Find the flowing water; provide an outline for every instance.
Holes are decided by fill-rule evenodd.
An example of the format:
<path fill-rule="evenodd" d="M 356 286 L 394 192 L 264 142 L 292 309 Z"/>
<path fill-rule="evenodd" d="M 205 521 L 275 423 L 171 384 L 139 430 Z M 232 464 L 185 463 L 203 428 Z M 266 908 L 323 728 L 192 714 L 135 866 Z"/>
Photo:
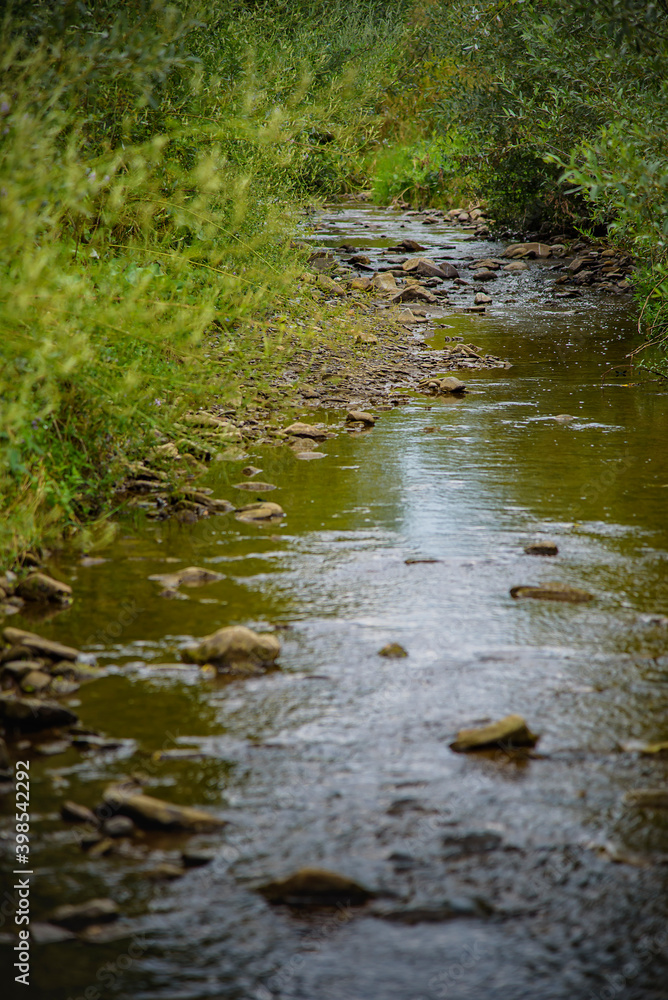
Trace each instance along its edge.
<path fill-rule="evenodd" d="M 321 462 L 297 462 L 289 449 L 259 448 L 250 455 L 288 515 L 282 525 L 259 529 L 223 515 L 191 525 L 130 519 L 96 565 L 82 565 L 76 553 L 63 554 L 51 568 L 75 587 L 74 608 L 39 626 L 40 633 L 94 652 L 109 674 L 77 691 L 82 722 L 118 740 L 115 750 L 84 754 L 78 750 L 33 759 L 33 919 L 42 919 L 54 905 L 110 895 L 122 907 L 124 936 L 94 945 L 77 941 L 33 947 L 32 987 L 16 994 L 50 998 L 309 1000 L 534 1000 L 624 997 L 651 1000 L 668 997 L 668 811 L 632 809 L 623 797 L 632 788 L 666 786 L 667 760 L 620 751 L 619 742 L 668 740 L 668 579 L 668 391 L 660 383 L 632 384 L 623 357 L 633 345 L 635 317 L 623 296 L 554 300 L 544 281 L 548 262 L 494 284 L 488 315 L 452 314 L 431 331 L 435 348 L 454 336 L 512 362 L 514 367 L 466 374 L 471 393 L 458 400 L 416 396 L 408 406 L 382 412 L 372 432 L 329 439 Z M 225 831 L 188 840 L 215 852 L 215 861 L 172 882 L 155 882 L 146 875 L 158 862 L 174 859 L 187 841 L 155 836 L 106 858 L 88 858 L 58 816 L 63 798 L 94 806 L 109 781 L 138 771 L 146 776 L 151 794 L 207 808 L 230 821 Z M 332 868 L 378 890 L 398 908 L 450 906 L 452 917 L 404 923 L 349 909 L 301 915 L 268 905 L 252 886 L 308 864 Z M 177 662 L 184 642 L 231 623 L 280 628 L 282 670 L 246 682 L 211 681 Z M 467 240 L 460 230 L 422 226 L 418 218 L 354 206 L 325 215 L 317 240 L 381 249 L 409 236 L 436 248 L 448 241 L 452 261 L 498 253 L 501 246 Z M 455 755 L 448 745 L 457 729 L 519 712 L 542 737 L 535 757 Z M 189 564 L 225 573 L 225 579 L 168 602 L 149 577 Z M 584 588 L 595 596 L 587 605 L 511 599 L 511 586 L 554 580 Z M 240 466 L 219 461 L 204 480 L 218 496 L 235 498 Z M 556 540 L 559 557 L 536 559 L 522 551 L 536 537 Z M 377 651 L 391 641 L 406 647 L 406 659 L 384 659 Z"/>

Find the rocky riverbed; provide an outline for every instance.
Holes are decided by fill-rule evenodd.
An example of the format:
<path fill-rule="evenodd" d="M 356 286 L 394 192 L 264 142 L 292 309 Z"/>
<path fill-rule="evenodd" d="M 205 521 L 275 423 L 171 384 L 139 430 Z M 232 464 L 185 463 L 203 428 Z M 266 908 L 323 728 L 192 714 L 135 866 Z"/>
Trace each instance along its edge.
<path fill-rule="evenodd" d="M 290 356 L 266 406 L 187 415 L 172 437 L 127 471 L 118 537 L 93 551 L 69 549 L 0 582 L 5 615 L 0 653 L 4 851 L 12 860 L 13 764 L 30 760 L 33 990 L 39 997 L 225 997 L 249 1000 L 435 1000 L 439 997 L 601 998 L 611 989 L 634 1000 L 660 1000 L 666 982 L 665 891 L 667 865 L 665 687 L 668 665 L 665 499 L 667 460 L 657 445 L 668 425 L 668 398 L 660 386 L 634 384 L 624 363 L 635 324 L 625 296 L 625 263 L 561 241 L 491 242 L 480 218 L 454 219 L 344 205 L 330 209 L 320 220 L 303 285 L 321 299 L 322 327 L 345 311 L 356 330 Z M 11 968 L 12 927 L 3 926 L 0 957 Z"/>

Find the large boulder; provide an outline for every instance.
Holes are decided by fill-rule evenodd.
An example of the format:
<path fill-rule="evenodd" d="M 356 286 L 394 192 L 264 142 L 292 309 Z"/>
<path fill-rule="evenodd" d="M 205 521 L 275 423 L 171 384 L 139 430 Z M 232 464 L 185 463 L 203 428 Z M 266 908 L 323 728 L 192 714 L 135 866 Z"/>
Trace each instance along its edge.
<path fill-rule="evenodd" d="M 245 675 L 260 673 L 273 664 L 280 652 L 280 643 L 274 635 L 256 632 L 243 626 L 232 626 L 222 628 L 204 638 L 197 644 L 183 650 L 182 657 L 185 662 L 202 665 L 209 664 L 215 665 L 219 672 Z"/>

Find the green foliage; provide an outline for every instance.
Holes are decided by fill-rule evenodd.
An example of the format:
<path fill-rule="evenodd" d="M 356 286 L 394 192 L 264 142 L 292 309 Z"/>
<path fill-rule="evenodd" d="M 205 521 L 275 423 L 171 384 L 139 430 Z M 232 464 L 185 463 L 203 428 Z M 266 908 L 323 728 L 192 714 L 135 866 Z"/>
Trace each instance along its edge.
<path fill-rule="evenodd" d="M 305 193 L 325 194 L 341 188 L 348 165 L 373 132 L 372 101 L 386 74 L 383 52 L 391 50 L 392 9 L 376 7 L 366 20 L 352 4 L 336 3 L 325 18 L 304 4 L 226 2 L 211 6 L 185 0 L 169 5 L 157 0 L 105 0 L 96 4 L 59 0 L 16 4 L 5 12 L 0 57 L 0 327 L 0 552 L 16 552 L 41 538 L 47 524 L 78 523 L 99 513 L 100 498 L 117 477 L 120 458 L 139 454 L 186 409 L 208 402 L 240 399 L 239 386 L 262 355 L 268 368 L 266 338 L 248 319 L 261 317 L 290 287 L 302 257 L 288 245 L 293 207 Z"/>
<path fill-rule="evenodd" d="M 381 203 L 387 203 L 395 199 L 408 201 L 415 205 L 428 205 L 449 204 L 454 201 L 460 201 L 473 191 L 467 187 L 467 176 L 462 167 L 463 138 L 435 137 L 415 142 L 411 146 L 385 143 L 380 150 L 374 153 L 372 170 L 374 199 Z"/>
<path fill-rule="evenodd" d="M 415 11 L 411 36 L 404 46 L 407 58 L 402 80 L 403 106 L 413 106 L 426 134 L 466 136 L 467 148 L 460 157 L 460 167 L 474 177 L 478 191 L 499 223 L 532 228 L 586 230 L 598 225 L 627 250 L 635 251 L 645 261 L 637 278 L 643 297 L 665 265 L 668 228 L 668 89 L 668 1 L 608 0 L 595 4 L 579 0 L 486 0 L 475 5 L 433 0 Z M 657 303 L 654 330 L 668 326 L 668 316 Z M 440 93 L 424 83 L 424 66 L 429 66 L 429 77 L 440 81 Z M 650 293 L 658 303 L 662 295 Z"/>

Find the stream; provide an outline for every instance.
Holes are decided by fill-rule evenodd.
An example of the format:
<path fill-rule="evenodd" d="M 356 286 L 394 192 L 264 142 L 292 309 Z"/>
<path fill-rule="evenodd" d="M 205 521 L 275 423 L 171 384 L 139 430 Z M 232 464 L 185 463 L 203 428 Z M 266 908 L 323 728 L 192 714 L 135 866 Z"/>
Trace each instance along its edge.
<path fill-rule="evenodd" d="M 95 944 L 76 940 L 32 946 L 32 985 L 4 996 L 97 1000 L 440 1000 L 666 1000 L 668 992 L 668 810 L 633 808 L 624 795 L 639 788 L 667 787 L 668 757 L 620 749 L 626 741 L 668 741 L 668 389 L 631 373 L 624 356 L 638 343 L 629 298 L 584 290 L 576 298 L 555 299 L 544 273 L 558 262 L 552 258 L 489 285 L 493 301 L 484 316 L 447 310 L 421 334 L 434 349 L 458 337 L 512 363 L 512 367 L 467 372 L 465 397 L 412 396 L 408 405 L 379 410 L 373 431 L 339 435 L 318 446 L 327 458 L 301 463 L 288 448 L 258 447 L 248 456 L 288 516 L 264 529 L 224 515 L 186 524 L 127 515 L 114 542 L 85 562 L 74 549 L 58 554 L 48 568 L 75 588 L 73 608 L 38 626 L 16 614 L 6 622 L 91 652 L 108 672 L 69 698 L 85 725 L 116 741 L 107 749 L 32 757 L 32 915 L 38 921 L 60 903 L 111 896 L 123 912 L 115 931 Z M 229 822 L 222 831 L 188 838 L 151 834 L 104 857 L 88 857 L 59 815 L 64 798 L 93 807 L 109 782 L 135 773 L 146 776 L 149 794 L 209 810 Z M 375 263 L 398 239 L 415 238 L 432 251 L 444 246 L 452 263 L 499 254 L 504 245 L 475 239 L 444 222 L 426 228 L 419 216 L 346 203 L 323 214 L 314 245 L 363 247 Z M 385 919 L 360 907 L 302 913 L 267 903 L 253 886 L 306 866 L 329 868 L 371 887 L 399 910 L 422 909 L 424 917 Z M 235 623 L 278 632 L 281 670 L 246 681 L 211 680 L 178 660 L 183 645 L 222 626 Z M 535 755 L 457 754 L 448 747 L 458 729 L 482 724 L 518 712 L 541 737 Z M 225 574 L 220 582 L 182 591 L 188 600 L 165 600 L 151 576 L 193 564 Z M 547 581 L 570 584 L 594 595 L 587 604 L 512 599 L 510 587 Z M 177 858 L 185 845 L 213 852 L 212 862 L 167 882 L 149 877 L 156 865 Z M 202 484 L 235 501 L 242 462 L 213 462 Z M 557 542 L 558 557 L 525 555 L 524 546 L 543 538 Z M 0 800 L 4 842 L 10 851 L 13 801 Z M 409 656 L 392 660 L 377 654 L 388 643 L 401 643 Z M 10 947 L 4 946 L 0 961 L 11 968 Z M 314 417 L 342 420 L 346 410 Z M 295 420 L 315 420 L 307 408 Z"/>

